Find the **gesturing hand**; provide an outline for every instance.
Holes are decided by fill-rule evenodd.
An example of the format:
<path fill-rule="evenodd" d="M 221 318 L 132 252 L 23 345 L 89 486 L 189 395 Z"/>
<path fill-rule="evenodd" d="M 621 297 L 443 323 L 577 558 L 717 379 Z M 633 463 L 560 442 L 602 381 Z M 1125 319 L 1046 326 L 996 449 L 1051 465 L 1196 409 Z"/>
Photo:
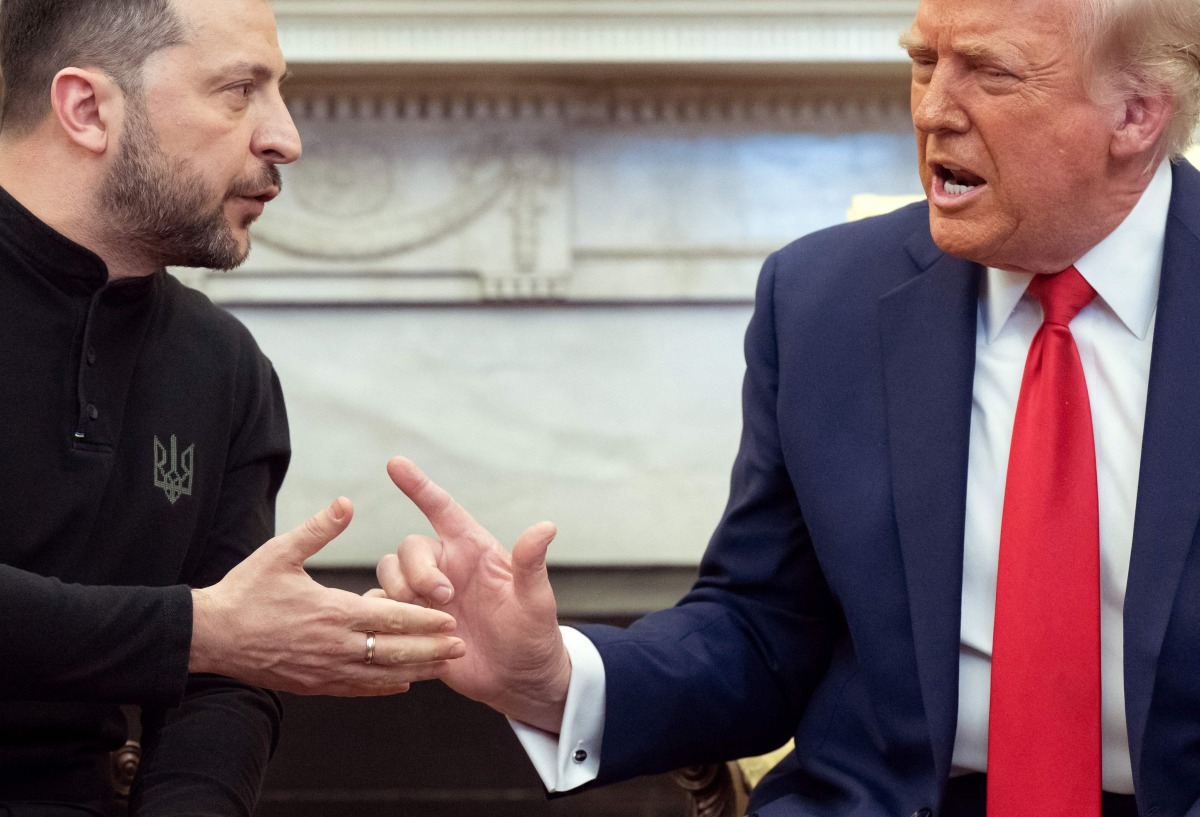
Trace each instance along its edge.
<path fill-rule="evenodd" d="M 557 734 L 560 728 L 572 668 L 557 626 L 555 601 L 545 567 L 546 551 L 557 530 L 545 521 L 528 528 L 518 539 L 511 554 L 444 490 L 432 482 L 409 460 L 397 456 L 387 464 L 390 477 L 428 519 L 438 538 L 414 535 L 404 539 L 396 554 L 382 558 L 376 571 L 382 589 L 392 599 L 440 608 L 453 615 L 458 624 L 457 633 L 467 643 L 466 655 L 447 668 L 442 680 L 464 695 L 487 704 L 510 717 Z"/>
<path fill-rule="evenodd" d="M 322 586 L 307 575 L 303 563 L 348 526 L 353 510 L 348 500 L 340 499 L 293 530 L 270 540 L 210 588 L 194 591 L 194 624 L 189 671 L 219 673 L 260 686 L 297 693 L 352 696 L 389 694 L 406 691 L 411 682 L 440 677 L 465 650 L 462 640 L 447 635 L 455 629 L 454 619 L 445 613 L 381 598 L 364 598 L 348 592 Z M 370 632 L 375 633 L 370 663 L 366 662 Z"/>

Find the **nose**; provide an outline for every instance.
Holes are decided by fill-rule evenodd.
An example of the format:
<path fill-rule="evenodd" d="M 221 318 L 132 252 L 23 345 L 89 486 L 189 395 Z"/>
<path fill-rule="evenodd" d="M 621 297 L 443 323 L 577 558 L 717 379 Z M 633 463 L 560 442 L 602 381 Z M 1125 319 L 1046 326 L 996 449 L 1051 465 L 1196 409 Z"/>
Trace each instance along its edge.
<path fill-rule="evenodd" d="M 932 74 L 926 83 L 914 82 L 912 90 L 912 116 L 915 129 L 925 133 L 952 132 L 965 132 L 969 127 L 969 119 L 957 96 L 958 84 L 952 72 L 952 68 L 943 61 L 934 67 Z"/>
<path fill-rule="evenodd" d="M 288 164 L 300 158 L 302 151 L 301 139 L 289 110 L 281 97 L 277 97 L 272 103 L 255 134 L 253 148 L 254 154 L 264 161 L 273 164 Z"/>

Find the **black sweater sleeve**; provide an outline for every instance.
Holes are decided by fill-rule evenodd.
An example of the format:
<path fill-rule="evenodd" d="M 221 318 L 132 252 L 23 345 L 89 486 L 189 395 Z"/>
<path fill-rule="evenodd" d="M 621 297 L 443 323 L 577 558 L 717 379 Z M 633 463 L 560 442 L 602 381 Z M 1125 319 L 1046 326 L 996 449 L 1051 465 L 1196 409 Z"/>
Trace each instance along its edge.
<path fill-rule="evenodd" d="M 179 702 L 184 692 L 192 626 L 192 603 L 189 589 L 185 585 L 161 588 L 123 587 L 91 587 L 66 583 L 0 564 L 0 663 L 11 669 L 0 674 L 0 700 L 138 703 L 147 706 L 172 706 Z"/>

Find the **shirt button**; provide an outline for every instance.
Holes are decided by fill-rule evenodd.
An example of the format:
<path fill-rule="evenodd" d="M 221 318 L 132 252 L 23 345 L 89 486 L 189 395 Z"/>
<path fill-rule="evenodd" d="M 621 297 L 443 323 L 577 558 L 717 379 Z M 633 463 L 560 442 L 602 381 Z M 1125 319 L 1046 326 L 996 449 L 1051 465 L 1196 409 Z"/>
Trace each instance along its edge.
<path fill-rule="evenodd" d="M 586 761 L 588 756 L 587 752 L 581 749 L 574 752 L 573 758 L 574 762 L 578 763 L 582 763 Z"/>
<path fill-rule="evenodd" d="M 95 365 L 97 357 L 95 349 L 90 349 L 87 351 L 86 360 L 89 365 Z"/>
<path fill-rule="evenodd" d="M 88 404 L 85 410 L 89 418 L 93 420 L 98 420 L 99 412 L 97 408 L 94 404 Z"/>

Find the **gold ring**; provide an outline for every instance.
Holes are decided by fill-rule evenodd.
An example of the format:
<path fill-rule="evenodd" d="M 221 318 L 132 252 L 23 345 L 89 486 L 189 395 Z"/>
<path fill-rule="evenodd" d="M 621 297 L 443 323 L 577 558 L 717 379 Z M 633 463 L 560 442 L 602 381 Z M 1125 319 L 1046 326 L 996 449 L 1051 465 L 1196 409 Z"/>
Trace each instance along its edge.
<path fill-rule="evenodd" d="M 372 664 L 374 657 L 376 641 L 376 633 L 373 631 L 366 631 L 366 651 L 364 661 L 365 664 Z"/>

